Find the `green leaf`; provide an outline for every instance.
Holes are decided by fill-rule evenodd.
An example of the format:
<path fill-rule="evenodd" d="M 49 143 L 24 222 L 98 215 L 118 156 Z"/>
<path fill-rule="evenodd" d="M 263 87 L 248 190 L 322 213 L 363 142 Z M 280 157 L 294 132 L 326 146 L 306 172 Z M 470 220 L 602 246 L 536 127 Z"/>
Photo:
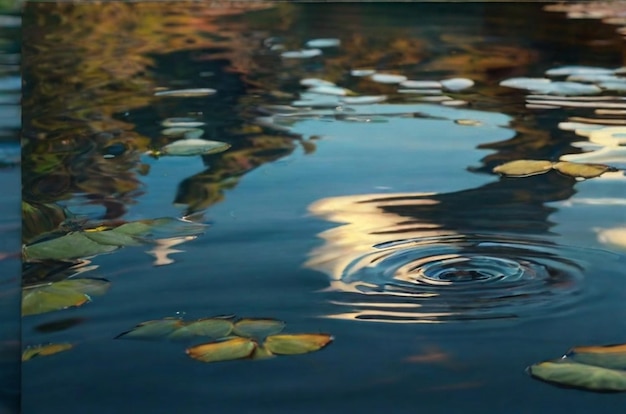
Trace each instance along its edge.
<path fill-rule="evenodd" d="M 69 343 L 60 343 L 56 344 L 52 344 L 40 345 L 29 347 L 24 350 L 22 354 L 21 361 L 27 361 L 40 356 L 46 356 L 51 355 L 68 350 L 73 348 L 73 345 Z"/>
<path fill-rule="evenodd" d="M 204 224 L 173 218 L 166 217 L 155 219 L 126 223 L 110 231 L 117 232 L 132 236 L 152 238 L 167 238 L 189 236 L 201 234 L 205 232 L 208 226 Z"/>
<path fill-rule="evenodd" d="M 613 392 L 621 392 L 626 391 L 626 372 L 572 362 L 566 358 L 552 361 L 548 361 L 533 365 L 528 368 L 528 372 L 533 377 L 551 383 L 563 386 L 571 387 L 594 391 Z"/>
<path fill-rule="evenodd" d="M 214 141 L 195 138 L 189 138 L 176 141 L 161 148 L 158 155 L 183 156 L 205 155 L 219 153 L 225 151 L 230 148 L 230 144 L 218 141 Z"/>
<path fill-rule="evenodd" d="M 235 338 L 224 341 L 204 344 L 188 348 L 186 352 L 190 357 L 203 362 L 217 362 L 241 359 L 251 357 L 257 345 L 253 340 L 245 338 Z"/>
<path fill-rule="evenodd" d="M 210 318 L 208 319 L 203 319 L 186 324 L 170 334 L 168 339 L 187 339 L 199 336 L 212 338 L 213 339 L 218 339 L 226 337 L 230 334 L 233 329 L 233 323 L 226 319 Z"/>
<path fill-rule="evenodd" d="M 88 257 L 117 250 L 118 246 L 100 244 L 90 239 L 81 231 L 76 233 L 70 233 L 61 237 L 25 246 L 23 250 L 25 260 L 67 260 Z"/>
<path fill-rule="evenodd" d="M 100 295 L 106 293 L 111 283 L 104 279 L 94 279 L 85 278 L 81 279 L 70 279 L 41 286 L 27 287 L 23 289 L 22 296 L 22 316 L 32 315 L 81 306 L 91 300 L 90 295 Z"/>
<path fill-rule="evenodd" d="M 552 162 L 543 160 L 516 160 L 501 165 L 494 168 L 493 172 L 506 176 L 517 177 L 522 177 L 536 175 L 545 173 L 552 169 Z"/>
<path fill-rule="evenodd" d="M 166 338 L 180 328 L 184 326 L 184 322 L 182 320 L 173 318 L 167 318 L 165 319 L 148 321 L 140 323 L 134 328 L 117 336 L 116 339 L 156 340 Z"/>
<path fill-rule="evenodd" d="M 576 347 L 571 349 L 565 356 L 578 363 L 611 369 L 617 369 L 626 370 L 626 344 L 622 344 L 620 345 Z"/>
<path fill-rule="evenodd" d="M 282 335 L 278 335 L 268 336 L 264 344 L 264 345 L 271 353 L 279 355 L 290 355 L 301 354 L 318 351 L 329 344 L 333 339 L 332 335 L 324 334 L 286 334 Z"/>
<path fill-rule="evenodd" d="M 579 178 L 592 178 L 597 177 L 610 170 L 611 169 L 609 166 L 600 164 L 588 164 L 569 162 L 565 161 L 561 161 L 554 164 L 554 169 L 563 174 L 566 175 Z"/>
<path fill-rule="evenodd" d="M 126 246 L 137 246 L 142 244 L 140 241 L 129 235 L 111 230 L 107 230 L 103 231 L 86 231 L 81 233 L 94 242 L 104 245 L 119 246 L 119 247 Z"/>
<path fill-rule="evenodd" d="M 255 360 L 259 360 L 268 359 L 275 357 L 275 355 L 270 352 L 266 347 L 261 345 L 257 345 L 254 351 L 251 356 L 251 359 Z"/>
<path fill-rule="evenodd" d="M 242 319 L 235 323 L 233 330 L 233 334 L 243 337 L 247 337 L 261 339 L 267 336 L 279 333 L 285 328 L 285 322 L 274 319 L 259 319 L 249 318 L 247 319 Z"/>

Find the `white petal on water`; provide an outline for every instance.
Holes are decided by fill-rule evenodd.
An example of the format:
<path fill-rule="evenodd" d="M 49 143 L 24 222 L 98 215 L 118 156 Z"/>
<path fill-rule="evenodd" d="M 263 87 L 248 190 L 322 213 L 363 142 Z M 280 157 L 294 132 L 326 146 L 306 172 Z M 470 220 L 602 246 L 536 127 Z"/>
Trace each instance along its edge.
<path fill-rule="evenodd" d="M 208 88 L 198 88 L 194 89 L 168 90 L 155 92 L 154 96 L 165 97 L 200 97 L 212 95 L 218 92 L 214 89 Z"/>
<path fill-rule="evenodd" d="M 474 85 L 474 81 L 470 79 L 462 78 L 453 78 L 449 79 L 441 80 L 441 85 L 446 89 L 450 91 L 460 91 L 471 87 Z"/>
<path fill-rule="evenodd" d="M 305 78 L 300 80 L 300 85 L 309 87 L 320 86 L 335 86 L 335 84 L 334 83 L 323 79 L 315 78 Z"/>
<path fill-rule="evenodd" d="M 319 49 L 304 49 L 302 50 L 292 51 L 288 51 L 281 53 L 281 57 L 289 59 L 303 59 L 310 58 L 321 55 L 322 51 Z"/>
<path fill-rule="evenodd" d="M 378 96 L 368 96 L 348 97 L 342 98 L 341 101 L 346 104 L 369 104 L 381 102 L 385 101 L 388 97 L 385 95 L 380 95 Z"/>
<path fill-rule="evenodd" d="M 583 75 L 609 75 L 615 73 L 615 69 L 609 69 L 600 67 L 582 66 L 565 66 L 561 67 L 555 68 L 546 71 L 546 75 L 551 76 Z"/>
<path fill-rule="evenodd" d="M 441 104 L 447 106 L 463 106 L 468 104 L 468 102 L 463 100 L 445 100 L 441 102 Z"/>
<path fill-rule="evenodd" d="M 313 39 L 306 42 L 306 46 L 309 48 L 317 48 L 336 47 L 340 46 L 341 42 L 339 39 L 333 38 L 321 38 L 319 39 Z"/>
<path fill-rule="evenodd" d="M 336 86 L 321 85 L 319 86 L 314 86 L 308 89 L 307 92 L 318 94 L 330 95 L 341 96 L 345 96 L 350 94 L 352 92 L 347 89 Z"/>
<path fill-rule="evenodd" d="M 395 84 L 403 82 L 407 80 L 407 76 L 392 74 L 378 73 L 374 73 L 376 74 L 371 75 L 370 79 L 374 81 L 379 83 L 390 84 Z"/>
<path fill-rule="evenodd" d="M 433 89 L 442 88 L 442 84 L 437 81 L 425 81 L 411 80 L 407 80 L 400 83 L 400 86 L 404 88 L 425 89 Z"/>
<path fill-rule="evenodd" d="M 376 73 L 376 71 L 372 69 L 355 69 L 350 72 L 350 73 L 352 76 L 359 77 L 370 76 Z"/>

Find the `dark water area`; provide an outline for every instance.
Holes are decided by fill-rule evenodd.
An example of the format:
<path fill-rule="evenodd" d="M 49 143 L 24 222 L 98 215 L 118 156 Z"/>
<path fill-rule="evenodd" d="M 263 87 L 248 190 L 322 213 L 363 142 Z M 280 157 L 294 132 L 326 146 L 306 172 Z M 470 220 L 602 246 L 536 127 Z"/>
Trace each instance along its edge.
<path fill-rule="evenodd" d="M 626 404 L 624 394 L 560 388 L 533 379 L 525 371 L 527 366 L 560 357 L 574 346 L 625 343 L 626 264 L 625 43 L 618 22 L 573 18 L 538 4 L 239 4 L 228 7 L 192 3 L 78 4 L 27 3 L 23 12 L 22 227 L 22 344 L 25 349 L 54 344 L 22 363 L 22 412 L 115 413 L 245 413 L 445 412 L 518 413 L 612 412 Z M 241 359 L 207 363 L 189 358 L 207 338 L 167 339 L 163 330 L 147 340 L 131 340 L 127 333 L 142 322 L 175 318 L 189 322 L 212 317 L 216 325 L 240 318 L 268 318 L 285 322 L 284 333 L 332 334 L 333 341 L 322 349 L 302 355 L 283 355 L 260 335 L 253 343 L 233 327 L 240 343 L 280 355 L 266 360 Z M 516 160 L 548 160 L 542 174 L 498 175 L 493 169 Z M 606 165 L 601 173 L 584 180 L 578 168 L 589 163 Z M 6 228 L 17 220 L 7 214 Z"/>

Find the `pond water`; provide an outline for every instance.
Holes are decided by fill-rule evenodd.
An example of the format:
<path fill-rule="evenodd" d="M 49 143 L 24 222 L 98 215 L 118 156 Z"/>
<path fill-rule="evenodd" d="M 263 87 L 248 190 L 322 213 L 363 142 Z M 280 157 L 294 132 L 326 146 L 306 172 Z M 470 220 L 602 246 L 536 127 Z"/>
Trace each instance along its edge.
<path fill-rule="evenodd" d="M 280 413 L 411 412 L 446 413 L 467 410 L 484 413 L 613 412 L 626 404 L 624 396 L 557 387 L 532 379 L 524 370 L 533 363 L 558 358 L 573 346 L 622 344 L 625 337 L 626 261 L 625 44 L 618 25 L 595 19 L 572 19 L 541 4 L 260 4 L 221 6 L 184 3 L 28 4 L 23 11 L 23 264 L 22 343 L 26 349 L 56 343 L 22 364 L 22 413 L 172 413 L 229 412 Z M 180 341 L 164 338 L 175 325 L 212 317 L 215 323 L 253 317 L 285 322 L 284 333 L 332 334 L 332 342 L 316 352 L 258 360 L 244 359 L 207 363 L 190 358 L 184 350 L 212 341 L 201 335 Z M 548 160 L 542 171 L 496 174 L 494 168 L 516 160 Z M 129 332 L 140 323 L 164 319 L 167 326 L 133 341 Z M 584 180 L 580 167 L 587 163 L 602 164 L 606 170 Z M 262 348 L 250 339 L 236 339 L 253 348 Z M 267 350 L 283 353 L 267 339 Z"/>

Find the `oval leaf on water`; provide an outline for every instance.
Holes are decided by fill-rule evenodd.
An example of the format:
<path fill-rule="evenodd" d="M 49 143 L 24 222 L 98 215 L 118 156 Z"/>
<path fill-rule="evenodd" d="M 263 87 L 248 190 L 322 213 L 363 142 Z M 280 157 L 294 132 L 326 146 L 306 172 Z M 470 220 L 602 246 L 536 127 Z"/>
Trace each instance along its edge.
<path fill-rule="evenodd" d="M 282 335 L 275 335 L 267 337 L 264 345 L 271 353 L 279 355 L 290 355 L 301 354 L 318 351 L 329 344 L 333 339 L 332 335 L 324 334 L 284 334 Z"/>
<path fill-rule="evenodd" d="M 204 319 L 188 323 L 175 331 L 169 335 L 169 339 L 187 339 L 199 336 L 212 338 L 213 339 L 218 339 L 226 337 L 230 334 L 233 329 L 233 323 L 228 319 L 210 318 L 208 319 Z"/>
<path fill-rule="evenodd" d="M 588 365 L 612 369 L 626 370 L 626 344 L 619 344 L 621 345 L 597 346 L 590 346 L 574 347 L 567 353 L 566 357 L 576 362 Z"/>
<path fill-rule="evenodd" d="M 245 338 L 233 338 L 225 341 L 205 344 L 194 346 L 187 349 L 186 352 L 190 357 L 203 362 L 217 362 L 241 359 L 251 357 L 257 345 L 253 340 Z"/>
<path fill-rule="evenodd" d="M 111 230 L 106 230 L 104 231 L 89 231 L 83 232 L 84 236 L 97 243 L 104 245 L 121 247 L 124 246 L 137 246 L 142 244 L 140 241 L 126 234 L 120 232 L 116 232 Z"/>
<path fill-rule="evenodd" d="M 178 329 L 184 327 L 184 323 L 181 319 L 167 318 L 166 319 L 147 321 L 141 323 L 134 328 L 117 336 L 116 339 L 126 339 L 149 340 L 163 339 L 169 336 Z"/>
<path fill-rule="evenodd" d="M 184 139 L 176 141 L 161 148 L 159 152 L 160 155 L 180 156 L 186 156 L 205 155 L 217 153 L 225 151 L 230 148 L 230 144 L 224 142 L 207 140 L 194 138 Z"/>
<path fill-rule="evenodd" d="M 238 336 L 256 338 L 264 338 L 267 336 L 279 333 L 285 328 L 285 322 L 274 319 L 254 319 L 250 318 L 248 319 L 243 319 L 236 322 L 233 329 L 233 333 Z"/>
<path fill-rule="evenodd" d="M 52 282 L 52 284 L 40 287 L 28 288 L 24 289 L 22 293 L 22 302 L 21 306 L 22 316 L 28 316 L 60 310 L 72 307 L 78 307 L 90 301 L 89 296 L 73 289 L 62 288 L 57 290 Z"/>
<path fill-rule="evenodd" d="M 552 168 L 552 162 L 540 160 L 518 160 L 509 162 L 494 168 L 493 172 L 507 176 L 518 177 L 523 177 L 546 173 L 548 171 Z"/>
<path fill-rule="evenodd" d="M 23 252 L 26 260 L 67 260 L 87 257 L 109 252 L 115 250 L 120 246 L 101 244 L 90 239 L 82 232 L 68 234 L 57 238 L 25 246 Z"/>
<path fill-rule="evenodd" d="M 102 295 L 106 293 L 110 287 L 111 282 L 105 279 L 89 278 L 78 278 L 74 279 L 69 279 L 53 283 L 52 286 L 56 289 L 65 289 L 72 290 L 89 295 Z"/>
<path fill-rule="evenodd" d="M 581 178 L 592 178 L 597 177 L 610 170 L 610 167 L 605 165 L 599 164 L 588 164 L 569 162 L 565 161 L 561 161 L 554 164 L 553 168 L 562 174 L 574 177 Z"/>
<path fill-rule="evenodd" d="M 528 369 L 529 374 L 533 377 L 547 382 L 563 386 L 577 388 L 594 391 L 609 392 L 621 392 L 626 391 L 626 372 L 572 362 L 561 359 L 560 360 L 544 362 L 530 366 Z"/>
<path fill-rule="evenodd" d="M 40 345 L 29 347 L 24 350 L 22 354 L 21 361 L 27 361 L 40 356 L 46 356 L 51 355 L 71 349 L 72 349 L 73 345 L 69 343 L 59 343 L 55 344 Z"/>
<path fill-rule="evenodd" d="M 251 359 L 256 360 L 258 360 L 267 359 L 275 357 L 266 347 L 257 344 L 257 345 L 254 351 L 251 356 Z"/>
<path fill-rule="evenodd" d="M 205 232 L 208 226 L 204 224 L 200 223 L 168 217 L 137 221 L 124 224 L 110 231 L 118 232 L 133 236 L 152 238 L 167 238 L 189 236 L 201 234 Z"/>

